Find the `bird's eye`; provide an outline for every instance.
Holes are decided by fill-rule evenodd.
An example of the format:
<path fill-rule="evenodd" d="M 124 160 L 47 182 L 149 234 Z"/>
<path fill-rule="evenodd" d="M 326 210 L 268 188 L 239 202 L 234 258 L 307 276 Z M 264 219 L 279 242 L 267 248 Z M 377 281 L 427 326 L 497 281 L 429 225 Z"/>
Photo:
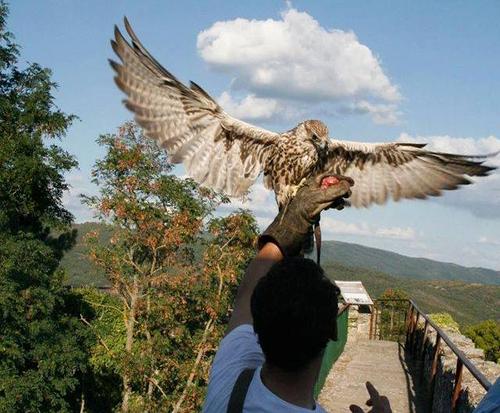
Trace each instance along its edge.
<path fill-rule="evenodd" d="M 313 134 L 312 137 L 313 140 L 319 140 L 318 136 L 315 134 Z"/>

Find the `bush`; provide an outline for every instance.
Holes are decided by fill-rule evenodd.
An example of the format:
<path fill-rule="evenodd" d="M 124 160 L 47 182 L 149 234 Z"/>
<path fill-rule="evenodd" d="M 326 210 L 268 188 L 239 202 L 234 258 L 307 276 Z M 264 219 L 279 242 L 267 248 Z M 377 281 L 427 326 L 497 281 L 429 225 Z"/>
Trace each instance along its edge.
<path fill-rule="evenodd" d="M 444 313 L 439 313 L 429 314 L 430 319 L 439 327 L 444 328 L 457 332 L 459 332 L 459 325 L 453 318 L 449 313 L 443 312 Z"/>
<path fill-rule="evenodd" d="M 484 350 L 485 354 L 485 359 L 491 361 L 500 362 L 500 323 L 493 320 L 486 320 L 484 321 L 469 327 L 465 331 L 465 335 L 473 340 L 476 346 Z"/>

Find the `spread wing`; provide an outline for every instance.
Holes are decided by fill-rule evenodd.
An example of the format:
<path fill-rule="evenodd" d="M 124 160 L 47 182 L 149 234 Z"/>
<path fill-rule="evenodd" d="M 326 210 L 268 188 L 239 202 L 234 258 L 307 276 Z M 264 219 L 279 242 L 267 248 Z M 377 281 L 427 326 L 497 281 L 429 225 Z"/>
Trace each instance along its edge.
<path fill-rule="evenodd" d="M 157 62 L 141 44 L 125 18 L 125 27 L 131 38 L 130 45 L 115 26 L 115 39 L 111 42 L 114 51 L 121 60 L 121 64 L 109 61 L 116 73 L 115 80 L 120 89 L 128 95 L 124 105 L 135 114 L 135 121 L 144 128 L 146 136 L 156 139 L 167 151 L 172 162 L 177 163 L 183 162 L 188 174 L 199 183 L 232 196 L 239 196 L 245 193 L 265 166 L 276 141 L 280 135 L 253 126 L 231 117 L 200 87 L 192 82 L 188 88 Z"/>
<path fill-rule="evenodd" d="M 326 169 L 338 174 L 342 174 L 353 178 L 355 182 L 350 199 L 351 204 L 356 207 L 368 207 L 371 203 L 383 204 L 390 198 L 398 201 L 403 198 L 418 198 L 423 199 L 429 196 L 440 196 L 442 190 L 452 190 L 471 183 L 467 176 L 485 176 L 495 168 L 483 165 L 485 156 L 468 156 L 427 151 L 423 149 L 426 144 L 406 143 L 394 143 L 378 144 L 347 142 L 332 140 L 329 145 L 327 165 Z M 477 158 L 484 160 L 479 162 Z"/>

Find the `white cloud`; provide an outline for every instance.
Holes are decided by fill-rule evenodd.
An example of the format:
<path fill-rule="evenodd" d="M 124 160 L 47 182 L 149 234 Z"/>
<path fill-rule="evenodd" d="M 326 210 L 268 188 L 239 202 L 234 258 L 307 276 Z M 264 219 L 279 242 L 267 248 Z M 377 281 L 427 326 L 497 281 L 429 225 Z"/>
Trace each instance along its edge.
<path fill-rule="evenodd" d="M 341 106 L 352 105 L 360 110 L 350 113 L 370 113 L 376 122 L 393 123 L 397 118 L 397 104 L 401 98 L 400 92 L 383 71 L 380 61 L 368 47 L 360 42 L 354 32 L 324 28 L 310 15 L 290 7 L 281 13 L 281 19 L 253 20 L 239 18 L 228 21 L 220 21 L 198 34 L 197 45 L 201 57 L 216 70 L 224 71 L 234 76 L 231 87 L 249 92 L 248 99 L 253 100 L 261 98 L 286 101 L 287 105 L 272 106 L 277 110 L 285 110 L 284 107 L 303 102 L 316 104 L 323 102 Z"/>
<path fill-rule="evenodd" d="M 500 239 L 493 239 L 489 237 L 483 236 L 481 236 L 477 242 L 481 244 L 483 244 L 491 246 L 500 246 Z"/>
<path fill-rule="evenodd" d="M 388 227 L 381 227 L 363 222 L 357 223 L 352 223 L 330 218 L 327 213 L 322 215 L 321 222 L 322 230 L 326 239 L 330 239 L 336 235 L 350 235 L 380 239 L 381 238 L 406 241 L 415 240 L 420 237 L 413 228 L 396 226 Z M 238 199 L 232 200 L 231 204 L 221 206 L 219 213 L 228 213 L 240 208 L 250 209 L 253 212 L 261 229 L 265 229 L 267 227 L 278 212 L 273 192 L 265 188 L 261 182 L 258 182 L 252 186 L 251 191 L 246 200 Z"/>
<path fill-rule="evenodd" d="M 330 213 L 327 211 L 322 214 L 321 221 L 321 226 L 325 239 L 331 239 L 339 235 L 352 236 L 375 239 L 391 239 L 397 241 L 413 241 L 420 240 L 423 236 L 422 232 L 418 233 L 414 228 L 407 226 L 380 226 L 362 222 L 353 223 L 331 218 Z M 260 229 L 263 230 L 268 226 L 277 214 L 278 210 L 273 191 L 266 189 L 260 179 L 251 187 L 250 192 L 245 199 L 232 199 L 230 204 L 224 204 L 219 209 L 219 213 L 226 214 L 241 208 L 250 210 L 255 216 Z"/>
<path fill-rule="evenodd" d="M 341 108 L 340 111 L 347 113 L 370 114 L 374 122 L 378 124 L 396 124 L 401 114 L 398 110 L 398 105 L 391 103 L 388 104 L 384 103 L 372 103 L 366 100 L 362 100 L 345 108 Z"/>
<path fill-rule="evenodd" d="M 498 169 L 486 177 L 473 178 L 474 184 L 469 186 L 463 187 L 455 191 L 447 191 L 444 196 L 436 199 L 437 202 L 441 202 L 458 208 L 467 209 L 475 215 L 484 218 L 500 218 L 500 174 Z M 398 141 L 413 142 L 424 142 L 428 143 L 425 149 L 441 152 L 464 154 L 472 155 L 491 154 L 500 151 L 500 139 L 493 136 L 479 139 L 467 138 L 459 138 L 448 136 L 412 136 L 403 132 L 398 139 Z M 485 164 L 500 168 L 500 154 L 488 159 Z"/>
<path fill-rule="evenodd" d="M 256 220 L 258 225 L 261 230 L 263 230 L 268 227 L 271 223 L 273 219 L 273 218 L 264 217 L 258 216 L 256 216 Z"/>
<path fill-rule="evenodd" d="M 262 217 L 268 218 L 273 217 L 278 213 L 278 210 L 273 192 L 265 188 L 262 182 L 257 182 L 251 187 L 249 195 L 243 199 L 232 199 L 230 204 L 225 204 L 220 207 L 221 211 L 230 212 L 241 208 L 250 210 L 255 214 L 257 218 Z"/>
<path fill-rule="evenodd" d="M 248 120 L 268 120 L 272 118 L 282 111 L 279 103 L 276 99 L 268 98 L 261 98 L 257 97 L 253 94 L 248 95 L 239 101 L 234 100 L 234 99 L 229 92 L 223 92 L 221 96 L 219 97 L 218 102 L 224 109 L 227 112 L 236 118 Z"/>
<path fill-rule="evenodd" d="M 360 223 L 350 223 L 335 219 L 330 218 L 327 216 L 322 218 L 321 222 L 321 226 L 326 235 L 352 235 L 365 237 L 386 238 L 400 240 L 415 240 L 417 237 L 416 231 L 410 227 L 400 227 L 396 226 L 392 227 L 379 227 L 362 222 Z"/>
<path fill-rule="evenodd" d="M 416 233 L 414 229 L 410 227 L 403 228 L 399 227 L 388 227 L 384 228 L 379 228 L 375 230 L 375 234 L 380 237 L 397 239 L 404 240 L 414 240 L 416 237 Z"/>
<path fill-rule="evenodd" d="M 426 149 L 439 152 L 454 153 L 470 155 L 477 155 L 492 154 L 500 151 L 500 139 L 493 136 L 478 139 L 454 137 L 447 135 L 413 136 L 403 132 L 397 140 L 401 142 L 418 142 L 427 143 Z M 500 166 L 500 158 L 496 157 L 491 159 L 494 165 Z"/>
<path fill-rule="evenodd" d="M 328 211 L 322 215 L 321 224 L 324 240 L 338 239 L 413 256 L 424 257 L 435 260 L 462 264 L 495 268 L 499 269 L 498 250 L 500 240 L 492 236 L 478 235 L 476 239 L 479 255 L 469 251 L 473 249 L 473 240 L 466 243 L 465 252 L 461 250 L 464 244 L 463 240 L 455 239 L 443 239 L 432 232 L 426 233 L 422 230 L 417 230 L 395 215 L 393 224 L 385 226 L 372 222 L 362 221 L 361 211 L 357 211 L 355 219 L 352 214 L 333 213 Z M 269 225 L 278 212 L 272 191 L 267 190 L 259 180 L 252 188 L 247 200 L 232 200 L 231 204 L 225 205 L 220 208 L 218 213 L 224 215 L 240 208 L 250 209 L 255 215 L 259 227 L 262 231 Z M 350 217 L 356 221 L 350 223 L 337 217 Z"/>
<path fill-rule="evenodd" d="M 409 227 L 401 227 L 397 226 L 389 227 L 379 227 L 362 222 L 360 223 L 352 223 L 330 218 L 323 215 L 321 222 L 321 227 L 324 239 L 333 239 L 339 236 L 353 236 L 362 238 L 377 239 L 388 239 L 396 241 L 414 241 L 420 239 L 414 228 Z M 277 213 L 277 209 L 270 207 L 267 202 L 256 206 L 255 203 L 243 205 L 234 201 L 231 205 L 222 207 L 220 212 L 225 213 L 231 212 L 241 207 L 251 210 L 254 214 L 259 227 L 262 231 L 271 223 Z"/>

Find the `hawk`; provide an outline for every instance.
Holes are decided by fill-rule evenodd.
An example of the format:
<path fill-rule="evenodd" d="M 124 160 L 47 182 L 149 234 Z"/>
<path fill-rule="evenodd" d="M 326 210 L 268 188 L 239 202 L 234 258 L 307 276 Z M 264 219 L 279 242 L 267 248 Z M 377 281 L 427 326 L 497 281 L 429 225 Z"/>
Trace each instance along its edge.
<path fill-rule="evenodd" d="M 350 202 L 354 207 L 367 207 L 374 203 L 383 205 L 388 199 L 421 198 L 440 195 L 442 190 L 451 190 L 470 183 L 470 176 L 485 176 L 495 168 L 483 165 L 484 158 L 426 151 L 422 143 L 362 143 L 331 140 L 326 125 L 319 120 L 306 120 L 287 132 L 277 133 L 251 125 L 228 115 L 206 91 L 192 81 L 187 87 L 160 64 L 143 46 L 125 17 L 125 27 L 131 39 L 130 44 L 116 27 L 111 45 L 121 62 L 109 61 L 116 74 L 115 79 L 117 85 L 127 96 L 125 106 L 135 114 L 135 120 L 144 130 L 146 135 L 156 140 L 168 153 L 172 162 L 183 163 L 188 174 L 200 184 L 234 197 L 243 196 L 262 172 L 265 187 L 274 191 L 279 208 L 285 207 L 305 179 L 314 174 L 327 172 L 348 176 L 355 180 Z"/>

